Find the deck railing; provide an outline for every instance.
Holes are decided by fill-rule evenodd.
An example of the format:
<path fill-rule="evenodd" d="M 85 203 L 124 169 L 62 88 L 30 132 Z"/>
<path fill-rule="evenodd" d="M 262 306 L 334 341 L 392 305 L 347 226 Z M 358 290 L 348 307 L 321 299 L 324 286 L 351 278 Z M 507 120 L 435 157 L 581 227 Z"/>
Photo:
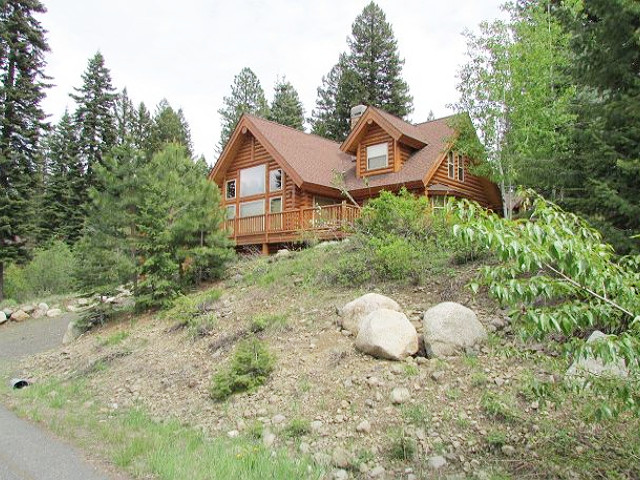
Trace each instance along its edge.
<path fill-rule="evenodd" d="M 225 220 L 225 227 L 230 232 L 230 236 L 234 238 L 245 236 L 264 234 L 294 234 L 309 231 L 340 231 L 349 226 L 353 225 L 360 213 L 359 209 L 354 206 L 344 203 L 333 205 L 312 207 L 275 213 L 270 213 L 259 215 Z"/>

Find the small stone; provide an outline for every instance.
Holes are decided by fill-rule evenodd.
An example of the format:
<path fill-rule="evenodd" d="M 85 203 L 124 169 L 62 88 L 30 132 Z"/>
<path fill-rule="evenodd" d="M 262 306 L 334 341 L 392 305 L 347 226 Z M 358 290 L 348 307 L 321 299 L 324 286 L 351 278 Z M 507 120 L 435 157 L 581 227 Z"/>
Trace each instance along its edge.
<path fill-rule="evenodd" d="M 272 423 L 275 425 L 283 423 L 286 419 L 286 417 L 285 416 L 281 414 L 276 414 L 272 419 Z"/>
<path fill-rule="evenodd" d="M 433 456 L 429 458 L 427 462 L 428 466 L 432 469 L 437 470 L 443 467 L 447 464 L 447 460 L 442 456 L 438 455 L 439 456 Z"/>
<path fill-rule="evenodd" d="M 378 465 L 372 469 L 368 472 L 368 476 L 371 478 L 378 478 L 384 475 L 385 471 L 385 470 L 382 466 Z"/>
<path fill-rule="evenodd" d="M 422 357 L 420 356 L 415 358 L 416 362 L 419 365 L 425 365 L 429 363 L 429 361 L 426 357 Z"/>
<path fill-rule="evenodd" d="M 437 381 L 435 382 L 440 382 L 443 378 L 445 374 L 445 372 L 443 371 L 434 371 L 436 372 L 432 372 L 430 376 L 432 380 Z"/>
<path fill-rule="evenodd" d="M 304 442 L 302 442 L 299 447 L 300 452 L 304 454 L 308 454 L 310 450 L 310 447 L 308 443 Z"/>
<path fill-rule="evenodd" d="M 497 318 L 493 318 L 490 322 L 490 326 L 491 325 L 497 329 L 501 329 L 505 327 L 506 323 L 503 319 L 496 317 Z"/>
<path fill-rule="evenodd" d="M 395 387 L 391 393 L 391 400 L 393 404 L 400 404 L 404 403 L 410 399 L 410 393 L 408 389 L 403 387 Z"/>
<path fill-rule="evenodd" d="M 356 431 L 362 433 L 368 434 L 371 430 L 371 425 L 369 421 L 368 420 L 364 420 L 356 426 Z"/>
<path fill-rule="evenodd" d="M 366 399 L 364 403 L 366 404 L 364 405 L 370 408 L 374 408 L 375 406 L 375 402 L 371 399 Z"/>
<path fill-rule="evenodd" d="M 61 315 L 62 313 L 61 309 L 55 308 L 48 310 L 46 314 L 48 318 L 49 317 L 55 317 Z"/>
<path fill-rule="evenodd" d="M 237 430 L 232 430 L 227 432 L 227 436 L 231 438 L 237 438 L 239 435 L 239 431 Z"/>
<path fill-rule="evenodd" d="M 509 445 L 503 445 L 501 449 L 502 453 L 507 456 L 513 456 L 515 453 L 515 449 L 513 446 Z"/>
<path fill-rule="evenodd" d="M 342 469 L 350 467 L 350 455 L 347 451 L 342 448 L 338 447 L 333 451 L 332 458 L 333 465 L 337 467 Z"/>
<path fill-rule="evenodd" d="M 267 430 L 266 429 L 263 433 L 262 440 L 264 447 L 268 448 L 272 446 L 274 443 L 276 439 L 276 435 L 271 432 Z"/>
<path fill-rule="evenodd" d="M 18 310 L 14 312 L 13 312 L 10 318 L 14 321 L 19 322 L 26 320 L 30 318 L 30 315 L 23 310 Z"/>
<path fill-rule="evenodd" d="M 45 311 L 49 310 L 49 306 L 46 303 L 42 302 L 38 304 L 38 309 L 47 312 Z"/>
<path fill-rule="evenodd" d="M 317 432 L 322 428 L 323 424 L 321 421 L 316 420 L 316 421 L 311 422 L 310 427 L 312 432 Z"/>
<path fill-rule="evenodd" d="M 494 383 L 499 387 L 503 385 L 505 382 L 505 380 L 499 377 L 494 379 Z"/>
<path fill-rule="evenodd" d="M 344 480 L 348 479 L 348 472 L 343 469 L 339 469 L 333 472 L 333 479 L 336 480 Z"/>
<path fill-rule="evenodd" d="M 382 384 L 382 382 L 376 377 L 372 376 L 372 377 L 367 378 L 366 382 L 370 387 L 381 386 Z"/>

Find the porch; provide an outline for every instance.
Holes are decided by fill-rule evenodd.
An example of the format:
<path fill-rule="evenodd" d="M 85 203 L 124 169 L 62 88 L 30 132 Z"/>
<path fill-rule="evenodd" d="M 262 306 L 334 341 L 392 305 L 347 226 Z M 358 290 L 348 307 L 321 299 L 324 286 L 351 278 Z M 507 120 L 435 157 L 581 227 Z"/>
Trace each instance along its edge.
<path fill-rule="evenodd" d="M 226 220 L 224 226 L 230 233 L 230 238 L 234 239 L 237 246 L 262 244 L 265 253 L 269 244 L 293 242 L 303 240 L 307 234 L 311 237 L 322 239 L 338 239 L 343 238 L 348 234 L 346 227 L 352 226 L 360 214 L 360 210 L 355 207 L 344 202 L 340 204 L 303 208 L 295 210 L 244 217 L 238 217 Z"/>

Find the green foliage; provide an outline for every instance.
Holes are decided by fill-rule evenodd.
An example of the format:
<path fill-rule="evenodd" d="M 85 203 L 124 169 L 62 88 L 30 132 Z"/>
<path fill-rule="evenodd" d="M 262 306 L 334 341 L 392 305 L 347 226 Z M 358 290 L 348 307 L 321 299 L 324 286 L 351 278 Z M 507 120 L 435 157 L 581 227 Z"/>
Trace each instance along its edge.
<path fill-rule="evenodd" d="M 496 448 L 500 448 L 507 443 L 507 437 L 505 433 L 501 430 L 495 430 L 495 429 L 488 432 L 486 439 L 487 443 L 492 447 Z"/>
<path fill-rule="evenodd" d="M 431 420 L 431 414 L 428 409 L 426 405 L 419 403 L 412 405 L 404 405 L 402 408 L 402 416 L 404 421 L 412 424 L 417 427 L 425 428 L 429 427 Z"/>
<path fill-rule="evenodd" d="M 63 241 L 54 241 L 49 248 L 35 249 L 33 259 L 22 267 L 14 265 L 8 267 L 6 273 L 6 292 L 7 296 L 19 301 L 26 301 L 30 299 L 52 295 L 71 293 L 75 288 L 74 275 L 76 261 L 69 247 Z"/>
<path fill-rule="evenodd" d="M 311 429 L 309 420 L 301 418 L 293 418 L 289 423 L 283 430 L 283 435 L 286 437 L 297 439 L 310 433 Z"/>
<path fill-rule="evenodd" d="M 154 154 L 163 150 L 169 144 L 176 143 L 182 145 L 186 150 L 187 156 L 193 156 L 190 129 L 181 108 L 176 112 L 171 106 L 167 100 L 163 99 L 156 108 L 156 110 L 150 130 L 149 147 L 147 153 L 150 158 Z"/>
<path fill-rule="evenodd" d="M 269 351 L 266 345 L 255 337 L 250 337 L 237 345 L 228 368 L 220 371 L 213 378 L 210 394 L 214 400 L 223 401 L 233 394 L 239 392 L 252 391 L 265 383 L 275 366 L 275 358 Z"/>
<path fill-rule="evenodd" d="M 218 110 L 222 122 L 220 139 L 217 147 L 219 152 L 222 152 L 242 115 L 247 113 L 267 118 L 269 111 L 268 105 L 261 85 L 259 80 L 253 71 L 249 68 L 245 67 L 235 76 L 231 89 L 231 95 L 223 97 L 223 107 Z"/>
<path fill-rule="evenodd" d="M 110 335 L 105 338 L 100 338 L 98 343 L 102 346 L 113 346 L 117 345 L 123 341 L 130 336 L 130 332 L 126 330 L 120 330 Z"/>
<path fill-rule="evenodd" d="M 267 330 L 282 331 L 288 327 L 288 316 L 284 314 L 258 314 L 251 320 L 250 331 L 254 333 L 258 333 Z"/>
<path fill-rule="evenodd" d="M 514 399 L 507 394 L 501 394 L 490 391 L 486 391 L 483 395 L 481 401 L 481 405 L 485 413 L 491 417 L 503 422 L 509 423 L 513 423 L 521 419 L 521 416 Z"/>
<path fill-rule="evenodd" d="M 411 460 L 416 456 L 417 450 L 417 446 L 415 440 L 409 436 L 408 437 L 402 429 L 392 435 L 388 453 L 390 458 L 393 460 L 407 461 Z"/>
<path fill-rule="evenodd" d="M 521 321 L 526 333 L 539 337 L 554 333 L 575 339 L 568 351 L 577 357 L 595 356 L 606 363 L 622 360 L 633 370 L 637 370 L 640 347 L 640 257 L 616 258 L 612 246 L 602 242 L 602 236 L 578 216 L 565 212 L 561 208 L 530 192 L 532 202 L 529 219 L 512 221 L 500 218 L 467 201 L 460 202 L 454 210 L 462 222 L 454 228 L 455 234 L 465 241 L 492 250 L 503 263 L 483 268 L 481 282 L 471 285 L 474 290 L 485 284 L 490 294 L 503 305 L 511 308 L 515 317 Z M 596 328 L 609 334 L 604 341 L 587 344 L 576 339 L 583 339 Z M 637 408 L 637 393 L 626 388 L 617 391 L 633 408 Z"/>
<path fill-rule="evenodd" d="M 412 100 L 407 83 L 402 78 L 402 67 L 405 61 L 400 58 L 395 37 L 391 25 L 387 22 L 385 14 L 375 2 L 370 2 L 357 17 L 352 25 L 352 36 L 347 39 L 349 52 L 341 54 L 338 62 L 322 80 L 322 86 L 318 88 L 318 98 L 312 116 L 313 133 L 338 141 L 344 140 L 350 131 L 350 108 L 359 104 L 377 107 L 399 117 L 406 117 L 413 109 Z"/>
<path fill-rule="evenodd" d="M 192 337 L 202 336 L 211 332 L 217 323 L 217 317 L 213 311 L 216 303 L 222 295 L 222 291 L 217 289 L 212 289 L 200 293 L 177 297 L 170 308 L 163 312 L 163 317 L 185 325 Z"/>
<path fill-rule="evenodd" d="M 304 108 L 297 92 L 291 83 L 282 78 L 277 81 L 275 87 L 274 98 L 267 118 L 272 121 L 284 125 L 303 131 L 305 118 L 304 115 Z"/>

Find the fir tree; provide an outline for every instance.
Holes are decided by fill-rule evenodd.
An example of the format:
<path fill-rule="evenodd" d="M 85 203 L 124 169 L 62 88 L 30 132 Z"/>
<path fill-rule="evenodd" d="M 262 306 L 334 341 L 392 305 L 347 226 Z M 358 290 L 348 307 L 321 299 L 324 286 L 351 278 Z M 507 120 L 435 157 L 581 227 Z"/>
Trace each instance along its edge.
<path fill-rule="evenodd" d="M 375 106 L 399 117 L 405 117 L 413 110 L 412 101 L 408 86 L 401 76 L 403 63 L 397 50 L 397 43 L 391 26 L 386 20 L 385 13 L 372 1 L 356 19 L 352 26 L 352 36 L 347 39 L 349 49 L 348 53 L 341 55 L 338 63 L 333 67 L 328 76 L 323 78 L 323 85 L 319 88 L 316 108 L 312 114 L 313 132 L 341 142 L 349 132 L 349 123 L 350 107 L 360 104 Z"/>
<path fill-rule="evenodd" d="M 217 111 L 221 117 L 221 134 L 218 146 L 219 153 L 223 150 L 242 114 L 248 113 L 264 117 L 268 117 L 268 105 L 262 88 L 259 80 L 253 71 L 249 68 L 244 67 L 241 71 L 234 79 L 231 89 L 231 95 L 223 98 L 223 107 Z"/>
<path fill-rule="evenodd" d="M 117 137 L 114 111 L 115 101 L 117 96 L 113 87 L 109 70 L 105 67 L 104 57 L 98 52 L 89 60 L 87 70 L 82 74 L 83 86 L 73 89 L 78 93 L 69 95 L 77 102 L 77 109 L 74 115 L 74 119 L 78 126 L 80 152 L 84 161 L 88 184 L 93 186 L 93 171 L 95 165 L 101 164 L 106 153 L 115 145 Z"/>
<path fill-rule="evenodd" d="M 295 128 L 302 131 L 304 130 L 304 108 L 297 92 L 291 83 L 283 79 L 277 81 L 274 89 L 275 91 L 269 114 L 268 119 L 277 123 Z"/>
<path fill-rule="evenodd" d="M 132 127 L 132 138 L 134 146 L 138 149 L 147 152 L 151 152 L 152 150 L 151 140 L 153 124 L 153 119 L 145 104 L 141 102 L 136 110 Z"/>
<path fill-rule="evenodd" d="M 165 98 L 158 105 L 152 123 L 150 135 L 150 146 L 149 155 L 151 156 L 160 151 L 168 144 L 177 143 L 185 147 L 188 155 L 192 157 L 192 146 L 190 129 L 188 124 L 181 109 L 176 112 Z"/>
<path fill-rule="evenodd" d="M 45 64 L 44 55 L 49 49 L 45 36 L 45 31 L 33 15 L 47 12 L 39 0 L 5 0 L 0 3 L 0 300 L 3 299 L 4 266 L 6 262 L 25 257 L 27 241 L 32 235 L 34 203 L 33 195 L 37 181 L 39 140 L 45 126 L 45 115 L 40 105 L 45 89 L 49 86 L 44 71 Z"/>
<path fill-rule="evenodd" d="M 130 143 L 134 141 L 134 134 L 137 112 L 129 96 L 126 88 L 124 88 L 122 92 L 116 97 L 114 104 L 114 112 L 116 128 L 116 143 L 119 144 Z"/>

